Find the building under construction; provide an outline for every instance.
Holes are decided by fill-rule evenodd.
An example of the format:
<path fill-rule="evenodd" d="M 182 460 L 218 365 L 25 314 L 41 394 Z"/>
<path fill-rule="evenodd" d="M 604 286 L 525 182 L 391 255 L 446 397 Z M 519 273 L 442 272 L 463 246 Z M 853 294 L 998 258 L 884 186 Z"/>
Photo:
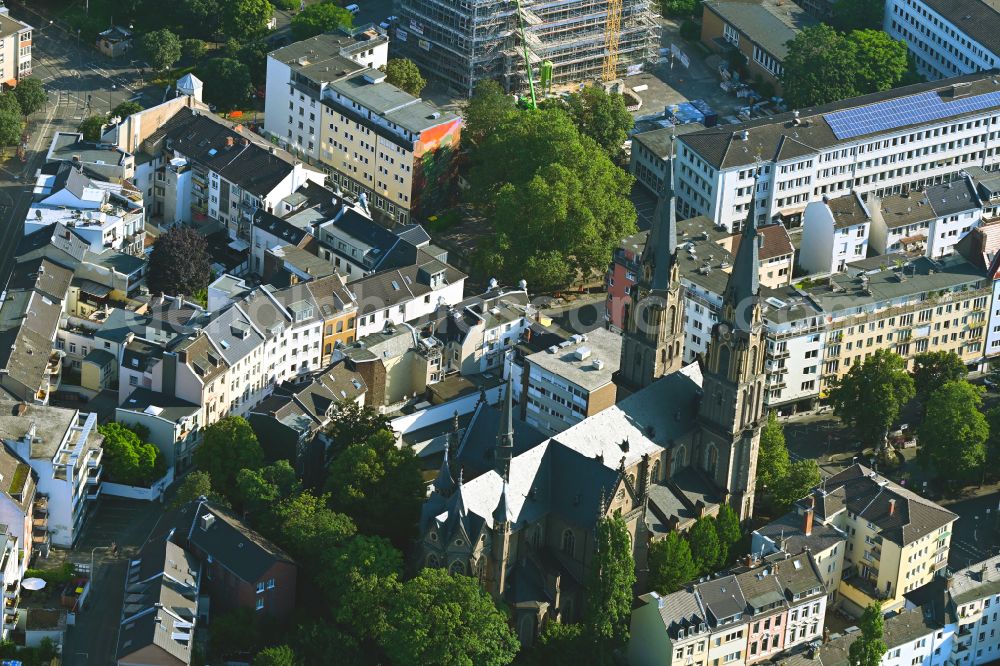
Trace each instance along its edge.
<path fill-rule="evenodd" d="M 434 0 L 401 0 L 400 18 L 396 27 L 396 46 L 418 65 L 425 74 L 445 81 L 461 95 L 470 96 L 477 82 L 484 79 L 496 79 L 509 91 L 525 91 L 528 86 L 525 59 L 529 60 L 534 84 L 543 88 L 583 82 L 616 80 L 656 60 L 660 43 L 660 23 L 650 0 L 520 0 Z"/>

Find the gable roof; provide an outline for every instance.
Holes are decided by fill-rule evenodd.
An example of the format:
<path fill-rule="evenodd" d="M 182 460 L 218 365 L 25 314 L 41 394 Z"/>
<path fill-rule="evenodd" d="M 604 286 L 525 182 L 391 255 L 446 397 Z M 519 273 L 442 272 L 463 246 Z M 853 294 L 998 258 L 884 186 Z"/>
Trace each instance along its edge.
<path fill-rule="evenodd" d="M 261 579 L 271 567 L 278 563 L 296 564 L 291 557 L 276 545 L 255 531 L 227 510 L 213 503 L 198 500 L 186 506 L 190 521 L 186 538 L 197 550 L 207 555 L 245 582 L 254 583 Z M 206 530 L 202 517 L 215 516 Z"/>

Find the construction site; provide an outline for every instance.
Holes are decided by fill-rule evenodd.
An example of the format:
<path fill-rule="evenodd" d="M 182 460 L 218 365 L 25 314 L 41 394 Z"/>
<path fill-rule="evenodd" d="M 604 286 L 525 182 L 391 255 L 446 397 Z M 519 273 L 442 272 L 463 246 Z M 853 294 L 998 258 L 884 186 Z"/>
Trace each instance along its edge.
<path fill-rule="evenodd" d="M 657 13 L 649 0 L 401 0 L 399 21 L 396 28 L 396 47 L 417 64 L 425 75 L 443 81 L 459 95 L 469 97 L 479 81 L 489 79 L 499 81 L 507 91 L 522 93 L 531 88 L 543 93 L 560 90 L 576 84 L 601 81 L 608 83 L 639 72 L 657 59 L 660 42 L 660 25 Z"/>

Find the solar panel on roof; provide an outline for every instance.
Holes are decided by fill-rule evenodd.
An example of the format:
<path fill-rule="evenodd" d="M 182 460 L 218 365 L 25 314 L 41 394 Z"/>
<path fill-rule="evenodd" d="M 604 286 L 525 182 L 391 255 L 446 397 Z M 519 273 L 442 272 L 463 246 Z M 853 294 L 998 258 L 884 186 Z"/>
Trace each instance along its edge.
<path fill-rule="evenodd" d="M 961 98 L 948 102 L 943 101 L 937 92 L 932 91 L 856 108 L 824 114 L 825 119 L 838 139 L 847 139 L 977 111 L 1000 105 L 1000 92 L 993 92 Z"/>

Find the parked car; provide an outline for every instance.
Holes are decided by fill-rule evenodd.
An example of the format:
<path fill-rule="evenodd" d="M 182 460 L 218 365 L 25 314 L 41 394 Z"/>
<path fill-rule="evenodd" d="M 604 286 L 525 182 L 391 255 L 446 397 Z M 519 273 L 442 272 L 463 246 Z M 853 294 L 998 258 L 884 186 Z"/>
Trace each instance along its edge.
<path fill-rule="evenodd" d="M 353 14 L 357 14 L 360 10 L 360 8 L 358 4 L 350 4 L 345 7 L 345 9 L 346 9 Z"/>

